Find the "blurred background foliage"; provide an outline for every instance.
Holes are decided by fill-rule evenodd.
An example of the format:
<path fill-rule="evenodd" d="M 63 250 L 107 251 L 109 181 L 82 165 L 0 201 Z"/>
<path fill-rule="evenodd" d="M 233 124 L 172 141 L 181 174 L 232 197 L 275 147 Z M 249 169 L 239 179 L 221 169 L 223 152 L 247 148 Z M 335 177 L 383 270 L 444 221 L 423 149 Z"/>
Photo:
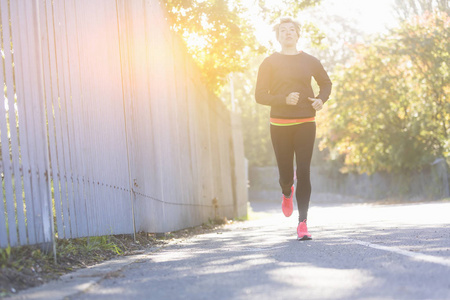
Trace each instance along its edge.
<path fill-rule="evenodd" d="M 275 165 L 268 127 L 269 108 L 256 104 L 254 100 L 254 86 L 259 65 L 264 57 L 277 50 L 277 44 L 273 38 L 268 44 L 262 45 L 255 36 L 258 23 L 272 24 L 279 16 L 291 16 L 297 19 L 300 12 L 307 10 L 313 22 L 300 19 L 302 26 L 300 48 L 319 58 L 332 77 L 333 91 L 330 100 L 318 115 L 318 147 L 312 164 L 323 164 L 323 160 L 328 160 L 327 167 L 344 172 L 374 173 L 379 171 L 392 172 L 407 172 L 420 169 L 441 158 L 445 158 L 449 165 L 450 141 L 449 59 L 450 53 L 450 13 L 447 0 L 395 0 L 395 12 L 399 25 L 382 34 L 364 34 L 351 20 L 322 11 L 320 0 L 288 1 L 279 1 L 276 7 L 263 0 L 254 1 L 254 5 L 250 6 L 241 0 L 169 0 L 164 2 L 173 30 L 178 32 L 185 40 L 189 51 L 199 66 L 208 85 L 229 107 L 242 115 L 246 156 L 252 166 Z"/>
<path fill-rule="evenodd" d="M 342 156 L 345 165 L 343 170 L 371 173 L 378 171 L 396 172 L 418 170 L 441 157 L 448 157 L 450 149 L 449 139 L 450 127 L 450 102 L 448 98 L 450 78 L 449 70 L 450 54 L 450 16 L 443 12 L 425 12 L 421 15 L 414 16 L 403 22 L 401 26 L 392 30 L 389 34 L 376 39 L 371 44 L 359 44 L 353 45 L 354 56 L 344 65 L 339 65 L 333 74 L 334 82 L 334 98 L 325 114 L 325 118 L 333 122 L 326 122 L 320 128 L 321 148 L 329 148 L 331 160 Z"/>

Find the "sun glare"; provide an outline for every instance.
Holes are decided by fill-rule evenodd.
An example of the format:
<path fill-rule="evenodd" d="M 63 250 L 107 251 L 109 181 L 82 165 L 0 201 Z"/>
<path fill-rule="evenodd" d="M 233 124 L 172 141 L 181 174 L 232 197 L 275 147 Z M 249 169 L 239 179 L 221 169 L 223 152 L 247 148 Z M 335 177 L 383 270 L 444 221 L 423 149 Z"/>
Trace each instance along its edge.
<path fill-rule="evenodd" d="M 191 34 L 186 34 L 185 38 L 187 45 L 189 48 L 198 49 L 205 48 L 208 44 L 208 42 L 206 38 L 196 33 L 189 33 Z"/>
<path fill-rule="evenodd" d="M 315 18 L 314 10 L 324 11 L 326 15 L 338 15 L 352 22 L 366 34 L 379 33 L 385 31 L 386 27 L 392 27 L 396 23 L 393 11 L 393 6 L 394 0 L 381 0 L 377 1 L 363 0 L 322 0 L 320 7 L 315 7 L 301 11 L 299 15 L 294 17 L 302 23 L 310 22 L 322 29 L 323 26 L 330 26 L 330 24 L 321 24 L 325 21 Z M 246 1 L 245 4 L 249 12 L 249 16 L 255 27 L 255 36 L 260 43 L 267 47 L 278 46 L 274 33 L 272 29 L 272 24 L 268 24 L 252 7 L 256 5 L 256 1 Z M 277 0 L 266 0 L 265 5 L 265 9 L 283 9 L 284 4 Z M 305 43 L 301 36 L 300 43 Z M 287 11 L 285 15 L 290 15 Z"/>

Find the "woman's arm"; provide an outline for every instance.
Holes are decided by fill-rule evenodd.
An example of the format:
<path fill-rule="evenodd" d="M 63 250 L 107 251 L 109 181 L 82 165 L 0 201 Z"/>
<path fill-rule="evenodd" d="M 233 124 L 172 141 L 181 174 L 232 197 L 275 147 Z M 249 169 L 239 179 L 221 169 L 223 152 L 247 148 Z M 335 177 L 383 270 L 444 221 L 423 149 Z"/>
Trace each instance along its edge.
<path fill-rule="evenodd" d="M 328 100 L 331 93 L 332 85 L 332 83 L 327 73 L 318 59 L 314 69 L 313 76 L 319 86 L 320 90 L 318 95 L 315 98 L 321 99 L 324 104 L 327 100 Z"/>
<path fill-rule="evenodd" d="M 256 85 L 255 92 L 255 99 L 257 103 L 264 105 L 272 106 L 279 105 L 286 105 L 286 97 L 289 95 L 272 95 L 270 92 L 270 84 L 272 79 L 271 76 L 271 67 L 269 62 L 265 59 L 259 67 Z"/>

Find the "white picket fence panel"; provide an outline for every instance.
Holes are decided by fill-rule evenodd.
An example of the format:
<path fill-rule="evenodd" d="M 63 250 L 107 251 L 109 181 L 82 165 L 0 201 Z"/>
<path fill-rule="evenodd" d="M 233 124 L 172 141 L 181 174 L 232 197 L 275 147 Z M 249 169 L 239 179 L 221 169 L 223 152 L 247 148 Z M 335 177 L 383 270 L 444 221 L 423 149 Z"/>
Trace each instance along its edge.
<path fill-rule="evenodd" d="M 247 182 L 239 117 L 230 113 L 222 103 L 207 90 L 201 81 L 199 71 L 188 55 L 181 40 L 171 32 L 158 0 L 53 0 L 25 1 L 0 0 L 1 22 L 2 68 L 0 82 L 4 83 L 4 105 L 0 106 L 1 171 L 4 203 L 0 207 L 0 247 L 53 242 L 53 238 L 72 238 L 116 234 L 130 234 L 138 231 L 153 232 L 166 232 L 197 225 L 217 216 L 232 218 L 245 215 L 247 208 Z M 213 206 L 213 199 L 218 199 L 218 207 Z"/>

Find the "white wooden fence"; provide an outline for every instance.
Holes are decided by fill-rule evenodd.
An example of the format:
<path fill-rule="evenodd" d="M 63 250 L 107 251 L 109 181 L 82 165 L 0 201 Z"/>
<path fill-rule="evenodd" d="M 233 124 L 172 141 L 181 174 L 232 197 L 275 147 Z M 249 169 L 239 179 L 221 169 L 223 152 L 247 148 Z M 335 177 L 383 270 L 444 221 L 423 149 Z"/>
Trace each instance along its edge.
<path fill-rule="evenodd" d="M 247 195 L 244 156 L 239 118 L 228 111 L 221 102 L 206 90 L 200 79 L 200 75 L 179 39 L 171 33 L 158 0 L 0 0 L 2 65 L 0 81 L 4 83 L 4 105 L 0 105 L 1 171 L 4 202 L 0 206 L 0 247 L 52 242 L 55 235 L 59 238 L 69 238 L 138 232 L 166 232 L 200 224 L 216 216 L 236 217 L 246 215 Z M 213 205 L 213 199 L 218 199 L 218 206 Z"/>

